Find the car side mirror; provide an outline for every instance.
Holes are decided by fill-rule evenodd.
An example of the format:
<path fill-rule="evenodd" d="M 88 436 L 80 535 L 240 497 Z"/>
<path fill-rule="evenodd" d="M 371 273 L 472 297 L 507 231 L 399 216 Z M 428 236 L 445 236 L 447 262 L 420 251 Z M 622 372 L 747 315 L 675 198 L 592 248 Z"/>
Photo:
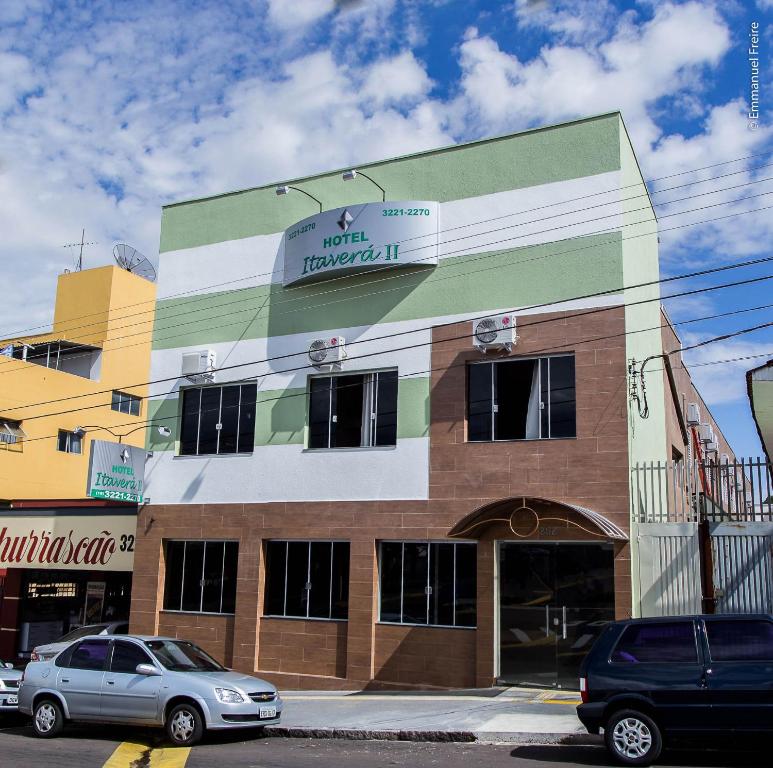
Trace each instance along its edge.
<path fill-rule="evenodd" d="M 148 676 L 160 676 L 161 672 L 153 665 L 148 663 L 142 663 L 137 665 L 135 672 L 138 674 Z"/>
<path fill-rule="evenodd" d="M 5 662 L 4 664 L 4 668 L 9 669 L 13 669 L 13 663 L 9 662 Z"/>

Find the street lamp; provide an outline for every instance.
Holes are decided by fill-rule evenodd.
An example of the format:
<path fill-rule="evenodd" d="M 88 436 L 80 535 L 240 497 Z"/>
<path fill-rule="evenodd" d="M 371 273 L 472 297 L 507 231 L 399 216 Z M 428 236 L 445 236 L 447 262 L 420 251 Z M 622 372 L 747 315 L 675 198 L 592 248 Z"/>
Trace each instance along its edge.
<path fill-rule="evenodd" d="M 302 189 L 294 186 L 288 185 L 281 185 L 277 186 L 275 191 L 277 196 L 282 196 L 288 194 L 290 190 L 294 190 L 300 192 L 316 202 L 319 206 L 320 213 L 322 212 L 323 208 L 321 201 L 309 193 Z"/>
<path fill-rule="evenodd" d="M 145 428 L 145 424 L 121 434 L 116 433 L 111 429 L 103 426 L 91 425 L 87 426 L 76 426 L 73 431 L 76 436 L 83 437 L 88 430 L 98 431 L 103 430 L 108 432 L 112 435 L 117 438 L 118 442 L 122 443 L 123 439 L 134 432 Z M 158 433 L 164 437 L 170 437 L 171 431 L 166 425 L 159 425 L 157 428 Z"/>
<path fill-rule="evenodd" d="M 382 194 L 382 202 L 386 202 L 386 192 L 384 188 L 368 175 L 355 169 L 351 169 L 343 172 L 342 177 L 344 181 L 351 181 L 356 179 L 358 175 L 364 177 L 381 190 Z"/>

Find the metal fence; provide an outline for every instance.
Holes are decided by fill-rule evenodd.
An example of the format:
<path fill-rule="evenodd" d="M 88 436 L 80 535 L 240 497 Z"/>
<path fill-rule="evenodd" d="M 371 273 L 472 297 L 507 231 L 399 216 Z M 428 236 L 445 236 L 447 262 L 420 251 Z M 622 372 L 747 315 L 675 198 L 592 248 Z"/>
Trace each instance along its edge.
<path fill-rule="evenodd" d="M 633 521 L 641 523 L 723 522 L 739 521 L 754 522 L 773 522 L 773 473 L 770 463 L 759 457 L 734 461 L 674 461 L 637 463 L 631 472 L 631 511 Z"/>

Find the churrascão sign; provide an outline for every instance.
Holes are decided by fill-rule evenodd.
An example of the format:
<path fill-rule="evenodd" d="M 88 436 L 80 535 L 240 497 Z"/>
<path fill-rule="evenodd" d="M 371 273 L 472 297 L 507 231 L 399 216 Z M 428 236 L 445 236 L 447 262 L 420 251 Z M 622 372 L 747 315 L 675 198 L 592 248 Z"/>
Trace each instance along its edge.
<path fill-rule="evenodd" d="M 347 273 L 353 274 L 374 269 L 408 266 L 436 266 L 438 259 L 438 203 L 426 201 L 403 201 L 397 202 L 360 204 L 326 211 L 299 222 L 285 232 L 283 241 L 284 255 L 284 285 L 320 280 Z"/>
<path fill-rule="evenodd" d="M 129 514 L 119 515 L 88 515 L 54 514 L 43 516 L 5 515 L 0 523 L 0 567 L 47 569 L 132 570 L 136 527 L 136 515 L 133 511 Z"/>
<path fill-rule="evenodd" d="M 87 488 L 88 497 L 120 501 L 142 503 L 144 496 L 144 472 L 146 453 L 144 449 L 119 443 L 95 440 L 91 444 L 91 449 Z"/>

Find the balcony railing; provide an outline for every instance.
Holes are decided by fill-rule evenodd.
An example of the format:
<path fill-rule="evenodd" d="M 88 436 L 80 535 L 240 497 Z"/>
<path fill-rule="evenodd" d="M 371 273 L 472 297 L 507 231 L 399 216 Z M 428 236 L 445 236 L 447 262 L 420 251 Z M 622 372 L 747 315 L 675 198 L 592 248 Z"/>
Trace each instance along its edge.
<path fill-rule="evenodd" d="M 645 462 L 636 464 L 631 473 L 632 518 L 635 522 L 648 523 L 683 522 L 729 522 L 736 521 L 759 522 L 773 522 L 773 468 L 764 458 L 748 458 L 734 462 L 692 461 Z"/>

